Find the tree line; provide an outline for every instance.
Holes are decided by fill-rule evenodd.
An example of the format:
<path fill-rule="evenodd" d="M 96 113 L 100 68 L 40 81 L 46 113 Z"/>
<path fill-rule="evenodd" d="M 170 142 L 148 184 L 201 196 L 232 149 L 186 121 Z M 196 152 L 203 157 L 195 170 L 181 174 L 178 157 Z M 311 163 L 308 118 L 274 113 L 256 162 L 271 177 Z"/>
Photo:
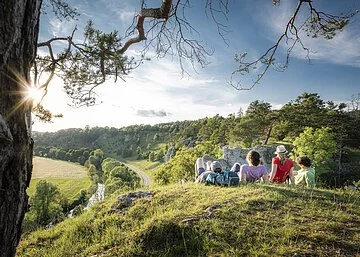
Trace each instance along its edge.
<path fill-rule="evenodd" d="M 209 153 L 216 152 L 217 147 L 227 146 L 248 148 L 258 145 L 274 144 L 278 142 L 293 144 L 295 139 L 305 132 L 312 134 L 315 130 L 324 128 L 332 133 L 336 146 L 335 154 L 331 154 L 332 162 L 330 169 L 339 173 L 352 173 L 351 177 L 357 178 L 356 160 L 353 149 L 359 149 L 360 143 L 360 112 L 359 107 L 360 95 L 352 96 L 351 101 L 344 103 L 335 103 L 331 101 L 325 101 L 316 93 L 304 93 L 290 101 L 279 109 L 274 110 L 270 103 L 258 100 L 251 102 L 246 111 L 240 110 L 236 113 L 224 117 L 217 115 L 191 121 L 181 121 L 152 125 L 136 125 L 120 128 L 98 127 L 79 129 L 67 129 L 52 133 L 34 133 L 35 147 L 35 155 L 57 156 L 66 160 L 82 162 L 87 156 L 91 148 L 101 148 L 107 156 L 118 158 L 129 158 L 146 159 L 153 162 L 163 162 L 184 149 L 191 148 L 204 141 Z M 76 146 L 80 150 L 73 150 Z"/>

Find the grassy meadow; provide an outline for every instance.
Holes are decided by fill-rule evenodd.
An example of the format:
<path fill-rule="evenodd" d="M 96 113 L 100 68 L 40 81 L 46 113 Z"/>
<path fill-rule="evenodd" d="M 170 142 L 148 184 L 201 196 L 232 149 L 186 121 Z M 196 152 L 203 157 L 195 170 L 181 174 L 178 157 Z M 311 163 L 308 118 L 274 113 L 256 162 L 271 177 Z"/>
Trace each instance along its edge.
<path fill-rule="evenodd" d="M 38 181 L 43 180 L 56 184 L 60 190 L 61 193 L 68 198 L 74 197 L 80 190 L 85 189 L 89 187 L 91 183 L 87 175 L 87 171 L 85 167 L 80 165 L 69 162 L 39 157 L 34 157 L 33 162 L 33 171 L 30 186 L 27 190 L 28 194 L 31 196 L 35 193 L 36 185 Z"/>
<path fill-rule="evenodd" d="M 41 256 L 45 257 L 88 256 L 108 257 L 121 256 L 256 256 L 360 256 L 360 195 L 359 191 L 296 188 L 286 185 L 249 184 L 231 188 L 200 185 L 190 182 L 182 186 L 178 185 L 155 187 L 148 191 L 153 196 L 134 199 L 130 207 L 116 195 L 96 205 L 81 215 L 58 224 L 52 228 L 40 230 L 27 235 L 22 239 L 18 248 L 17 256 Z"/>

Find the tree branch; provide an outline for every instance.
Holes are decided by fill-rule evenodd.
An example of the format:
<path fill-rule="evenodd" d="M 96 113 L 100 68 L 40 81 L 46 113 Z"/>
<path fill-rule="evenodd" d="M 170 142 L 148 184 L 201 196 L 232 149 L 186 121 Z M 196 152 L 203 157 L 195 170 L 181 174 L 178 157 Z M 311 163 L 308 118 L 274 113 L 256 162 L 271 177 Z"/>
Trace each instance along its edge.
<path fill-rule="evenodd" d="M 271 66 L 277 71 L 283 71 L 287 69 L 292 51 L 296 45 L 300 45 L 302 49 L 306 52 L 306 59 L 310 62 L 309 52 L 311 51 L 303 44 L 300 35 L 300 31 L 304 30 L 307 34 L 307 36 L 317 37 L 319 35 L 327 39 L 331 39 L 348 24 L 350 18 L 355 15 L 357 11 L 344 16 L 337 16 L 317 11 L 313 6 L 311 0 L 298 0 L 297 5 L 292 15 L 288 21 L 283 32 L 273 46 L 272 46 L 263 54 L 258 58 L 250 62 L 246 61 L 247 53 L 237 54 L 235 56 L 235 61 L 239 63 L 239 67 L 234 71 L 232 72 L 229 84 L 234 88 L 238 90 L 250 90 L 260 82 Z M 262 71 L 258 72 L 255 80 L 253 80 L 250 86 L 243 86 L 241 82 L 234 78 L 238 75 L 245 75 L 258 69 L 258 65 L 262 65 Z M 309 16 L 304 23 L 300 26 L 296 24 L 296 19 L 303 4 L 307 4 L 309 13 Z M 275 57 L 278 51 L 279 46 L 284 40 L 286 45 L 288 45 L 284 64 L 277 63 Z M 280 0 L 274 0 L 273 4 L 279 4 Z"/>

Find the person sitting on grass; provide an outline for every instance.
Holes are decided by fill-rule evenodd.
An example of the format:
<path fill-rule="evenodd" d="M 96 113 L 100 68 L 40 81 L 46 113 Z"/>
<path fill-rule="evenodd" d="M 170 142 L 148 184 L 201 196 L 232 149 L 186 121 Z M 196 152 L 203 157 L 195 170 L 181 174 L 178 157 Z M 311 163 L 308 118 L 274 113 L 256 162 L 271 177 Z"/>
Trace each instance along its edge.
<path fill-rule="evenodd" d="M 238 173 L 241 183 L 242 184 L 243 184 L 247 182 L 253 182 L 262 180 L 264 182 L 268 182 L 268 174 L 266 169 L 265 166 L 260 164 L 260 155 L 258 152 L 254 151 L 249 151 L 246 158 L 248 164 L 245 164 L 241 165 L 240 169 L 239 174 Z"/>
<path fill-rule="evenodd" d="M 198 183 L 207 183 L 210 181 L 215 181 L 215 178 L 222 172 L 222 168 L 221 164 L 218 161 L 214 161 L 210 163 L 210 169 L 203 172 L 196 178 L 195 182 Z M 209 177 L 211 178 L 208 178 Z"/>
<path fill-rule="evenodd" d="M 270 182 L 281 183 L 285 182 L 289 179 L 293 185 L 295 183 L 294 178 L 293 172 L 294 166 L 292 160 L 288 159 L 286 155 L 288 151 L 286 149 L 284 145 L 278 145 L 274 154 L 278 155 L 272 159 L 272 165 L 270 177 Z"/>
<path fill-rule="evenodd" d="M 301 170 L 297 171 L 297 175 L 295 175 L 295 184 L 298 185 L 305 185 L 310 188 L 314 188 L 315 186 L 315 170 L 311 165 L 311 159 L 306 156 L 296 157 L 296 163 L 300 166 Z"/>

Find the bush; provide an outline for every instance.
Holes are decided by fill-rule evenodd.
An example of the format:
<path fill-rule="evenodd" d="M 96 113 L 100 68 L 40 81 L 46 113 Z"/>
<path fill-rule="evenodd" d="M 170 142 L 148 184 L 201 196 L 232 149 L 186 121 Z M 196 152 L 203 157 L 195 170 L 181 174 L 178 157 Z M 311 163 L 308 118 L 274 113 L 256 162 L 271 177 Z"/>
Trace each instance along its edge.
<path fill-rule="evenodd" d="M 306 127 L 304 131 L 294 140 L 293 145 L 294 145 L 293 152 L 298 156 L 307 155 L 312 161 L 314 167 L 315 165 L 317 174 L 325 173 L 331 171 L 331 165 L 334 159 L 334 156 L 337 150 L 337 145 L 335 139 L 335 134 L 331 132 L 331 129 L 327 127 L 316 129 L 310 127 Z"/>

